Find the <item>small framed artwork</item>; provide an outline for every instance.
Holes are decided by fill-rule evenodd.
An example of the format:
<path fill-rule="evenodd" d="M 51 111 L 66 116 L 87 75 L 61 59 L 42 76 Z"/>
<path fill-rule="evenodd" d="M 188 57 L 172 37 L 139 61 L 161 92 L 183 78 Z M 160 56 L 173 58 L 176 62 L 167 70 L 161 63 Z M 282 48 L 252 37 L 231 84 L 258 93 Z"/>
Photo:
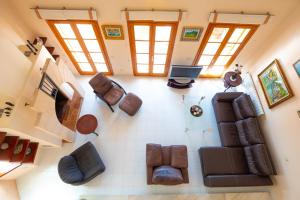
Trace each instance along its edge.
<path fill-rule="evenodd" d="M 183 27 L 181 37 L 181 41 L 199 41 L 201 34 L 203 30 L 203 28 L 201 27 L 196 27 L 186 26 L 188 27 Z"/>
<path fill-rule="evenodd" d="M 110 40 L 124 40 L 124 37 L 122 25 L 103 25 L 101 26 L 105 37 L 105 39 Z"/>
<path fill-rule="evenodd" d="M 267 67 L 258 75 L 259 81 L 261 85 L 266 99 L 268 104 L 269 108 L 271 108 L 285 101 L 293 96 L 292 90 L 291 89 L 286 79 L 279 62 L 276 58 L 271 64 Z"/>
<path fill-rule="evenodd" d="M 294 67 L 297 74 L 300 79 L 300 58 L 295 64 L 294 62 Z"/>

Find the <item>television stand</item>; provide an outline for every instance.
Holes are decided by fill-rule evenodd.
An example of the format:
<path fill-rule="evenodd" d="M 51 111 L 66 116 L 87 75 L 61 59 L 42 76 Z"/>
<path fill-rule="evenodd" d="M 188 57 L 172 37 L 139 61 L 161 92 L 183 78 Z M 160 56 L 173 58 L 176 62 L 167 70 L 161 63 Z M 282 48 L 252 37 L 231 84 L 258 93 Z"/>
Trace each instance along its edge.
<path fill-rule="evenodd" d="M 170 87 L 178 89 L 184 89 L 192 87 L 192 85 L 195 81 L 192 79 L 178 80 L 172 79 L 168 79 L 168 84 L 166 84 Z"/>

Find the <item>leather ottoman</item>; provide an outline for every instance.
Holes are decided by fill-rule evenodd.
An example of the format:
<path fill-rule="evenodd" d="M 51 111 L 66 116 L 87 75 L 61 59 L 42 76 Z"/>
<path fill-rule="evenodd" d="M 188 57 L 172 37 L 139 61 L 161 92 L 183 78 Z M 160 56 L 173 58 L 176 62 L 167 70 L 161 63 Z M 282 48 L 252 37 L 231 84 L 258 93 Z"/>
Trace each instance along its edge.
<path fill-rule="evenodd" d="M 132 93 L 128 93 L 120 103 L 118 107 L 129 115 L 132 116 L 136 114 L 136 113 L 140 108 L 142 104 L 142 100 L 139 97 Z"/>

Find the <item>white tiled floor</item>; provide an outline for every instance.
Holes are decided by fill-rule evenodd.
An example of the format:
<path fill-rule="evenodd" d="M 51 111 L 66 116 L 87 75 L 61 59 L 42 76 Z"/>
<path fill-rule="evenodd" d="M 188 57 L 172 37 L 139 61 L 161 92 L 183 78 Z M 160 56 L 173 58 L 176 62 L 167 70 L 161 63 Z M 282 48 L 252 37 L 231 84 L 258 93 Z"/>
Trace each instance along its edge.
<path fill-rule="evenodd" d="M 211 104 L 211 97 L 217 92 L 223 91 L 222 80 L 208 80 L 202 79 L 197 81 L 192 88 L 183 90 L 174 89 L 167 87 L 165 78 L 154 78 L 123 76 L 114 76 L 113 79 L 119 82 L 129 92 L 133 92 L 142 98 L 143 104 L 139 112 L 133 118 L 127 115 L 116 106 L 113 114 L 102 101 L 96 98 L 88 83 L 90 77 L 81 77 L 79 80 L 86 93 L 81 115 L 91 113 L 97 117 L 100 124 L 97 130 L 100 136 L 91 135 L 85 136 L 78 134 L 74 144 L 67 144 L 61 149 L 42 149 L 40 162 L 38 168 L 17 180 L 18 187 L 22 200 L 71 199 L 79 199 L 79 195 L 114 195 L 165 194 L 221 192 L 254 191 L 267 191 L 269 188 L 229 188 L 207 189 L 203 184 L 199 159 L 197 149 L 202 146 L 221 146 Z M 188 145 L 189 169 L 190 184 L 175 186 L 148 186 L 146 183 L 145 150 L 146 143 L 159 143 L 164 145 L 183 144 Z M 91 141 L 97 148 L 106 166 L 106 171 L 90 182 L 82 186 L 71 186 L 63 183 L 59 178 L 57 171 L 57 164 L 60 158 L 68 154 L 87 141 Z M 199 127 L 191 126 L 187 122 L 182 97 L 183 93 L 192 96 L 207 96 L 202 103 L 204 114 L 199 121 Z M 186 132 L 187 125 L 190 131 Z"/>

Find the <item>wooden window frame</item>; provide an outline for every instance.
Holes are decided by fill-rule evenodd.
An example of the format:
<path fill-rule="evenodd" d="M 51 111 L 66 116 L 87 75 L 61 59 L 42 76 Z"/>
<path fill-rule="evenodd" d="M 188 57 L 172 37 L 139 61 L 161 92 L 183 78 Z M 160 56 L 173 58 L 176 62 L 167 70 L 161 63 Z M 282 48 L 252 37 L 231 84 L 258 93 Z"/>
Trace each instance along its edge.
<path fill-rule="evenodd" d="M 203 38 L 198 50 L 196 54 L 193 62 L 192 65 L 198 65 L 199 60 L 205 48 L 212 33 L 214 28 L 229 28 L 229 29 L 220 46 L 214 56 L 211 62 L 208 66 L 209 70 L 217 60 L 224 48 L 228 42 L 232 34 L 236 28 L 249 28 L 250 30 L 246 37 L 244 39 L 240 44 L 236 51 L 235 52 L 227 62 L 224 66 L 225 67 L 224 71 L 229 68 L 229 67 L 245 46 L 259 27 L 259 25 L 255 24 L 241 24 L 221 23 L 210 23 L 207 28 L 206 32 Z M 200 77 L 207 78 L 220 78 L 222 75 L 221 76 L 217 75 L 201 75 L 200 73 Z"/>
<path fill-rule="evenodd" d="M 96 36 L 96 40 L 98 41 L 105 63 L 108 69 L 108 72 L 102 72 L 106 75 L 113 75 L 113 71 L 111 63 L 109 58 L 108 55 L 100 30 L 100 28 L 97 21 L 91 20 L 46 20 L 47 23 L 54 34 L 63 48 L 65 52 L 68 56 L 74 65 L 80 75 L 94 75 L 98 72 L 97 71 L 95 64 L 90 55 L 84 43 L 83 39 L 80 34 L 78 29 L 76 28 L 76 24 L 88 24 L 92 25 L 94 31 Z M 92 72 L 82 71 L 80 67 L 69 49 L 64 41 L 67 38 L 62 38 L 55 26 L 55 24 L 70 24 L 76 37 L 76 39 L 79 43 L 82 49 L 82 50 L 86 57 L 93 70 Z"/>
<path fill-rule="evenodd" d="M 175 43 L 178 27 L 178 21 L 171 22 L 167 21 L 163 21 L 141 20 L 128 20 L 127 23 L 129 39 L 132 64 L 133 74 L 136 76 L 149 76 L 164 77 L 168 75 Z M 136 51 L 135 42 L 134 29 L 134 25 L 147 25 L 150 27 L 149 44 L 150 45 L 149 50 L 149 73 L 139 73 L 137 70 Z M 153 73 L 154 52 L 155 34 L 155 27 L 157 26 L 172 26 L 169 43 L 166 61 L 165 66 L 164 73 Z"/>

